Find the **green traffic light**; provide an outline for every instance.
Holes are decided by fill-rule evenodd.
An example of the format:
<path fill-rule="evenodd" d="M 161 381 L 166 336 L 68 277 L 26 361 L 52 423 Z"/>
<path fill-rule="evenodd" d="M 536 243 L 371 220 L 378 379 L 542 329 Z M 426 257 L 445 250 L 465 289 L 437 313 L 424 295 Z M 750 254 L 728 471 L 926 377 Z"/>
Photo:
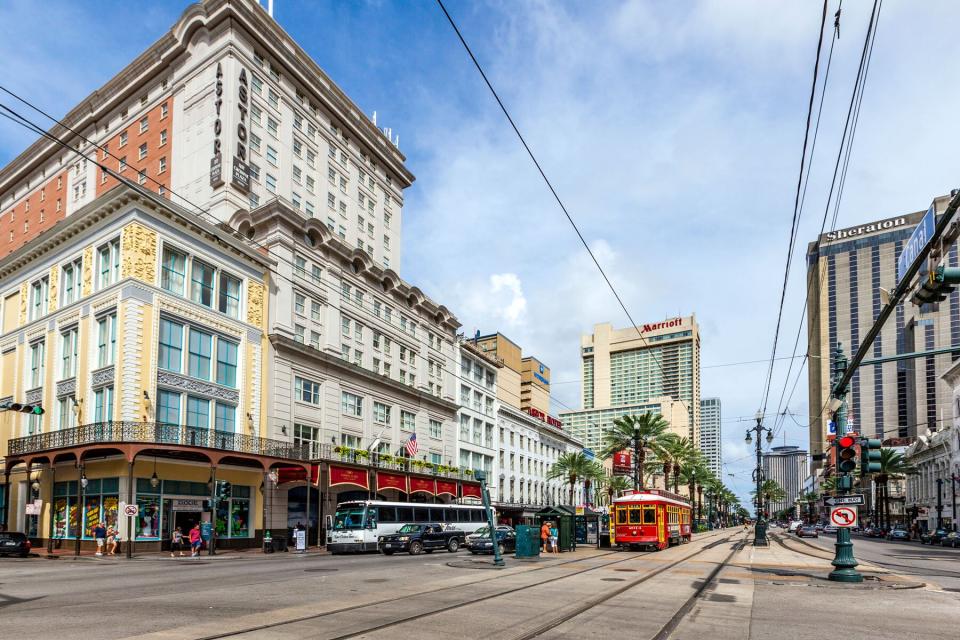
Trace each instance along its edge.
<path fill-rule="evenodd" d="M 31 408 L 31 415 L 42 415 L 44 414 L 44 410 L 41 405 L 36 405 Z"/>

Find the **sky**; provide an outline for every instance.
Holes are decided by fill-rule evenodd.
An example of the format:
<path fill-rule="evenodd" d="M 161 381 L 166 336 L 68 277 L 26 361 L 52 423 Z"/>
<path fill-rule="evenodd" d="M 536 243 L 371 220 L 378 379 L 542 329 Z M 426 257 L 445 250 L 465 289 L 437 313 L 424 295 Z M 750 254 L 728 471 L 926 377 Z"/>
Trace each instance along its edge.
<path fill-rule="evenodd" d="M 753 461 L 743 435 L 762 403 L 779 304 L 821 13 L 821 3 L 759 0 L 642 1 L 447 0 L 446 5 L 633 318 L 640 324 L 695 312 L 702 331 L 702 396 L 722 398 L 725 482 L 748 504 Z M 275 18 L 362 109 L 393 131 L 417 181 L 405 192 L 401 276 L 456 313 L 466 334 L 500 331 L 552 368 L 554 413 L 580 406 L 579 338 L 600 321 L 628 327 L 628 321 L 434 1 L 430 0 L 275 0 Z M 957 120 L 952 111 L 960 98 L 960 44 L 952 31 L 959 10 L 953 2 L 884 1 L 837 228 L 928 208 L 930 200 L 958 186 Z M 0 83 L 62 116 L 166 32 L 187 5 L 179 0 L 142 3 L 0 0 Z M 819 234 L 871 4 L 865 0 L 847 0 L 843 8 L 784 310 L 778 356 L 791 356 L 803 309 L 806 245 Z M 805 370 L 775 441 L 808 447 Z M 0 167 L 34 141 L 30 133 L 0 119 Z M 785 384 L 789 395 L 797 370 L 786 382 L 788 359 L 776 361 L 768 412 L 774 414 Z M 830 0 L 828 31 L 839 0 Z"/>

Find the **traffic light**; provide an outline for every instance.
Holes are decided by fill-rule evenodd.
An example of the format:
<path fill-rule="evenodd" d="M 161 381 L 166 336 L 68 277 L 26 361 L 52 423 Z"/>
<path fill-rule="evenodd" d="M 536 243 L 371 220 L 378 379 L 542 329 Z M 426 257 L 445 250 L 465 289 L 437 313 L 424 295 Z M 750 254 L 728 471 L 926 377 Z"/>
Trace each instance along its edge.
<path fill-rule="evenodd" d="M 44 410 L 40 404 L 28 404 L 13 402 L 2 402 L 0 405 L 0 411 L 6 410 L 24 413 L 32 415 L 44 415 Z"/>
<path fill-rule="evenodd" d="M 862 438 L 860 442 L 861 450 L 861 468 L 864 473 L 877 473 L 881 471 L 881 456 L 882 440 L 876 439 Z"/>
<path fill-rule="evenodd" d="M 232 494 L 232 486 L 230 482 L 223 482 L 221 486 L 221 493 L 222 499 L 227 499 L 231 498 Z"/>
<path fill-rule="evenodd" d="M 856 467 L 856 439 L 848 434 L 837 438 L 837 467 L 840 472 L 847 473 L 854 471 Z"/>
<path fill-rule="evenodd" d="M 960 283 L 960 268 L 945 267 L 941 265 L 931 270 L 928 276 L 916 290 L 911 300 L 915 304 L 919 305 L 944 301 L 955 285 Z"/>

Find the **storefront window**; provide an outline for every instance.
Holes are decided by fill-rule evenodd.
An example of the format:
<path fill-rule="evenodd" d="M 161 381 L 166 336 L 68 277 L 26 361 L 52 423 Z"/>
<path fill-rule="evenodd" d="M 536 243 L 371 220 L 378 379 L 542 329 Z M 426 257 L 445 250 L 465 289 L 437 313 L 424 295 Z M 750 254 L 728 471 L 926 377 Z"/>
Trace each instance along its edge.
<path fill-rule="evenodd" d="M 158 538 L 160 535 L 159 531 L 160 523 L 160 511 L 161 501 L 159 496 L 143 495 L 137 495 L 137 502 L 139 509 L 139 514 L 136 518 L 136 534 L 137 538 Z"/>
<path fill-rule="evenodd" d="M 231 521 L 230 525 L 232 537 L 249 537 L 249 501 L 234 499 L 231 505 Z"/>
<path fill-rule="evenodd" d="M 88 495 L 85 500 L 84 505 L 84 537 L 92 538 L 94 528 L 100 523 L 100 513 L 101 499 L 99 495 L 90 496 Z"/>
<path fill-rule="evenodd" d="M 215 530 L 218 538 L 228 537 L 228 528 L 229 500 L 222 500 L 218 502 L 216 514 L 216 523 Z"/>
<path fill-rule="evenodd" d="M 67 537 L 67 524 L 68 502 L 68 498 L 56 498 L 54 501 L 54 538 L 58 538 L 62 539 Z"/>

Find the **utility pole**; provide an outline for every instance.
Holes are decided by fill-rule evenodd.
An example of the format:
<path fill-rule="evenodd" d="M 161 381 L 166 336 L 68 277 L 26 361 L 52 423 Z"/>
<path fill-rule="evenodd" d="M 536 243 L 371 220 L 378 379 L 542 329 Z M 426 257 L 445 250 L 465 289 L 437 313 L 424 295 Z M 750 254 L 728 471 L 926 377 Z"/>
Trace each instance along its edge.
<path fill-rule="evenodd" d="M 634 431 L 634 439 L 633 443 L 634 447 L 634 487 L 635 491 L 639 491 L 641 488 L 641 474 L 640 451 L 640 432 L 639 427 L 635 426 Z"/>
<path fill-rule="evenodd" d="M 839 495 L 846 494 L 852 486 L 852 476 L 847 472 L 841 470 L 840 450 L 839 441 L 847 434 L 847 424 L 846 388 L 836 384 L 844 377 L 848 367 L 848 362 L 839 341 L 834 352 L 833 375 L 835 385 L 831 405 L 835 405 L 833 419 L 836 426 L 836 437 L 833 445 L 836 451 L 834 468 L 837 475 L 836 485 Z M 836 568 L 828 576 L 831 581 L 858 583 L 863 581 L 863 576 L 855 570 L 858 565 L 853 554 L 853 547 L 849 528 L 841 526 L 837 528 L 837 537 L 835 545 L 835 557 L 831 564 Z"/>
<path fill-rule="evenodd" d="M 764 511 L 764 502 L 762 494 L 763 475 L 762 468 L 762 446 L 761 439 L 765 430 L 767 443 L 773 443 L 773 433 L 771 429 L 763 427 L 763 410 L 758 410 L 755 416 L 756 426 L 747 430 L 745 441 L 748 445 L 752 443 L 751 431 L 756 432 L 756 467 L 753 473 L 756 486 L 755 494 L 756 502 L 756 517 L 754 546 L 768 546 L 766 531 L 767 526 Z"/>

